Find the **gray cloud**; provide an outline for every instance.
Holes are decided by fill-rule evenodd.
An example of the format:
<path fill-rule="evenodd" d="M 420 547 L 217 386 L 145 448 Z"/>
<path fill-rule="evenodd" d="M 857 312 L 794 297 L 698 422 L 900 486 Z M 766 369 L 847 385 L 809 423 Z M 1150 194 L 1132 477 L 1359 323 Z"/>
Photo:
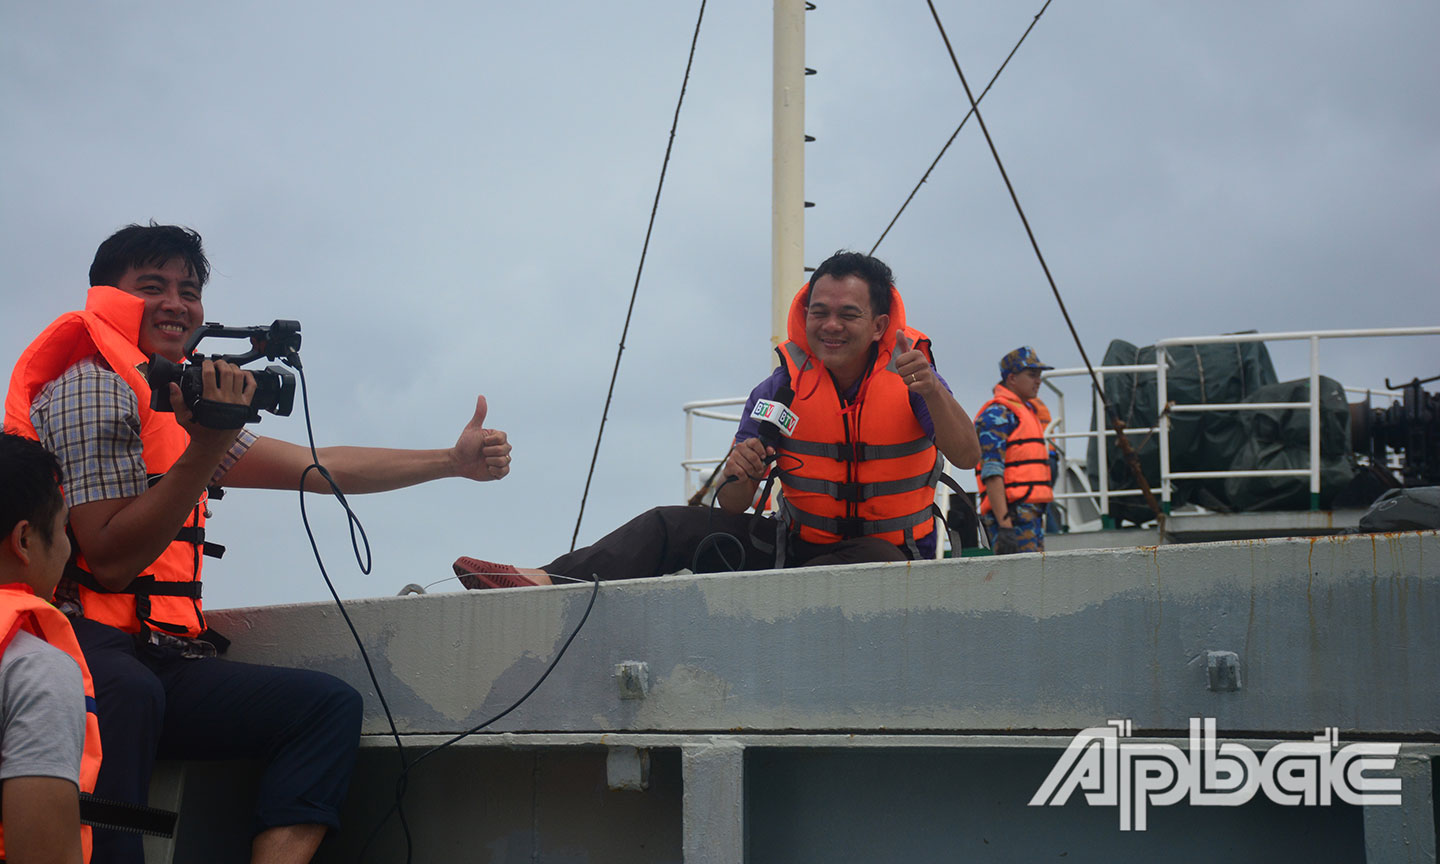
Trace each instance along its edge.
<path fill-rule="evenodd" d="M 446 447 L 482 392 L 516 444 L 515 474 L 499 485 L 452 481 L 353 501 L 375 545 L 375 574 L 363 578 L 345 563 L 346 529 L 332 501 L 309 505 L 342 597 L 368 596 L 443 578 L 459 553 L 539 565 L 568 547 L 694 22 L 692 3 L 427 4 L 405 9 L 329 3 L 208 7 L 61 2 L 0 9 L 0 151 L 4 155 L 0 247 L 10 288 L 0 338 L 11 358 L 53 315 L 79 304 L 93 247 L 120 224 L 152 218 L 194 225 L 205 234 L 217 274 L 207 296 L 207 317 L 237 324 L 300 318 L 318 443 Z M 1440 223 L 1440 89 L 1428 37 L 1440 23 L 1434 4 L 1321 3 L 1053 4 L 984 104 L 985 117 L 1092 359 L 1109 342 L 1229 331 L 1392 326 L 1440 321 L 1433 238 Z M 680 500 L 681 402 L 744 393 L 768 371 L 770 3 L 710 4 L 580 542 L 592 539 L 647 506 Z M 925 6 L 825 0 L 807 19 L 807 129 L 819 139 L 807 151 L 807 256 L 811 265 L 839 246 L 868 249 L 967 107 Z M 972 122 L 878 253 L 894 266 L 913 321 L 933 336 L 942 371 L 971 410 L 987 397 L 998 356 L 1023 341 L 1060 367 L 1080 363 L 982 138 Z M 216 536 L 232 550 L 212 571 L 206 598 L 220 607 L 322 598 L 295 505 L 280 494 L 236 493 L 217 505 Z M 971 85 L 978 92 L 1040 6 L 938 3 Z M 1402 340 L 1383 347 L 1326 344 L 1326 372 L 1355 385 L 1436 373 L 1435 340 Z M 299 417 L 264 420 L 258 431 L 298 442 L 305 433 Z M 1304 352 L 1271 346 L 1285 378 L 1304 375 Z M 708 433 L 718 449 L 730 430 Z"/>

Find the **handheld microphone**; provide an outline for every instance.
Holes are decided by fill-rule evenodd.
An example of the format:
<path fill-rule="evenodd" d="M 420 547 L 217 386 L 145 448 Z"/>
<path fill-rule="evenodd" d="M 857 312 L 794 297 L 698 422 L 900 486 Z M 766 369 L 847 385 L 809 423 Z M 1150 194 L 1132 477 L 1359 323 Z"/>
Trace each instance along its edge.
<path fill-rule="evenodd" d="M 775 400 L 758 400 L 750 415 L 760 421 L 759 439 L 764 446 L 779 450 L 781 436 L 789 437 L 793 434 L 799 419 L 788 407 L 794 396 L 794 392 L 787 384 L 777 391 Z M 763 461 L 768 464 L 777 457 L 768 454 Z"/>
<path fill-rule="evenodd" d="M 798 423 L 798 417 L 787 407 L 794 397 L 794 391 L 786 384 L 776 392 L 774 400 L 759 399 L 749 415 L 760 423 L 758 438 L 761 444 L 768 449 L 779 450 L 782 436 L 787 437 L 792 436 Z M 767 454 L 763 459 L 764 465 L 775 461 L 777 455 Z M 728 482 L 734 482 L 740 479 L 738 475 L 730 474 L 725 476 Z"/>

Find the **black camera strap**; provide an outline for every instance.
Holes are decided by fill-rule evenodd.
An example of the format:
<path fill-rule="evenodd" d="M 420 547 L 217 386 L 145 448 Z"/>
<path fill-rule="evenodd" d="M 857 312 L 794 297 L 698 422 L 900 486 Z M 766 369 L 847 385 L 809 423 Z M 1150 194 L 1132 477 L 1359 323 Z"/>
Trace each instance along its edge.
<path fill-rule="evenodd" d="M 250 405 L 219 402 L 201 398 L 194 405 L 194 420 L 207 428 L 218 429 L 241 429 L 251 419 L 252 411 Z"/>
<path fill-rule="evenodd" d="M 178 815 L 174 812 L 142 805 L 99 798 L 90 793 L 80 792 L 79 797 L 80 822 L 84 825 L 129 833 L 133 833 L 165 838 L 173 837 Z"/>
<path fill-rule="evenodd" d="M 88 793 L 80 793 L 80 814 L 82 824 L 123 832 L 166 838 L 173 838 L 178 813 L 142 805 L 98 798 Z"/>

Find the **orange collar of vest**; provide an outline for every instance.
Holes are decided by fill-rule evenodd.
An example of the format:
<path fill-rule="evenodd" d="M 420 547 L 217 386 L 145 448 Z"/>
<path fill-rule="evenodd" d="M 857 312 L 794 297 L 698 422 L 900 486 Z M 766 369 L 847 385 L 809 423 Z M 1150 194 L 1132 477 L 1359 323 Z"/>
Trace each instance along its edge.
<path fill-rule="evenodd" d="M 1023 406 L 1034 414 L 1034 407 L 1027 401 L 1023 399 L 1002 384 L 996 384 L 993 391 L 994 398 L 1010 406 L 1017 405 Z"/>
<path fill-rule="evenodd" d="M 0 590 L 5 590 L 12 591 L 33 596 L 37 596 L 33 587 L 26 582 L 16 582 L 0 583 Z"/>
<path fill-rule="evenodd" d="M 138 343 L 144 308 L 144 300 L 110 286 L 94 286 L 89 289 L 84 309 L 96 315 L 112 327 Z"/>

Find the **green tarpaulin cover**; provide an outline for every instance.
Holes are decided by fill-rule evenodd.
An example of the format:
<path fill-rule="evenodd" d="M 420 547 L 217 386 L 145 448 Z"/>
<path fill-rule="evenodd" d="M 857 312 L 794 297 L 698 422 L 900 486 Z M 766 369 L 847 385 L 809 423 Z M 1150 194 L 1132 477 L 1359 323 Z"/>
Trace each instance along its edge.
<path fill-rule="evenodd" d="M 1309 467 L 1308 409 L 1283 409 L 1260 411 L 1178 412 L 1171 414 L 1170 463 L 1173 472 Z M 1280 383 L 1263 342 L 1170 347 L 1167 352 L 1167 398 L 1176 404 L 1251 402 L 1298 402 L 1308 400 L 1308 379 Z M 1173 507 L 1193 503 L 1218 511 L 1309 508 L 1308 478 L 1269 477 L 1176 481 L 1172 497 Z M 1357 470 L 1349 445 L 1349 414 L 1341 386 L 1331 379 L 1321 378 L 1322 507 L 1352 480 Z M 1159 417 L 1154 373 L 1116 373 L 1105 377 L 1106 395 L 1127 429 L 1154 428 Z M 1129 437 L 1152 489 L 1159 493 L 1159 434 L 1130 432 Z M 1138 347 L 1122 340 L 1111 341 L 1103 360 L 1103 366 L 1154 364 L 1155 347 Z M 1106 443 L 1111 490 L 1138 488 L 1112 437 Z M 1150 519 L 1150 511 L 1140 498 L 1112 500 L 1111 515 L 1121 520 L 1140 522 Z M 1091 439 L 1087 456 L 1092 487 L 1099 484 L 1097 444 Z"/>

